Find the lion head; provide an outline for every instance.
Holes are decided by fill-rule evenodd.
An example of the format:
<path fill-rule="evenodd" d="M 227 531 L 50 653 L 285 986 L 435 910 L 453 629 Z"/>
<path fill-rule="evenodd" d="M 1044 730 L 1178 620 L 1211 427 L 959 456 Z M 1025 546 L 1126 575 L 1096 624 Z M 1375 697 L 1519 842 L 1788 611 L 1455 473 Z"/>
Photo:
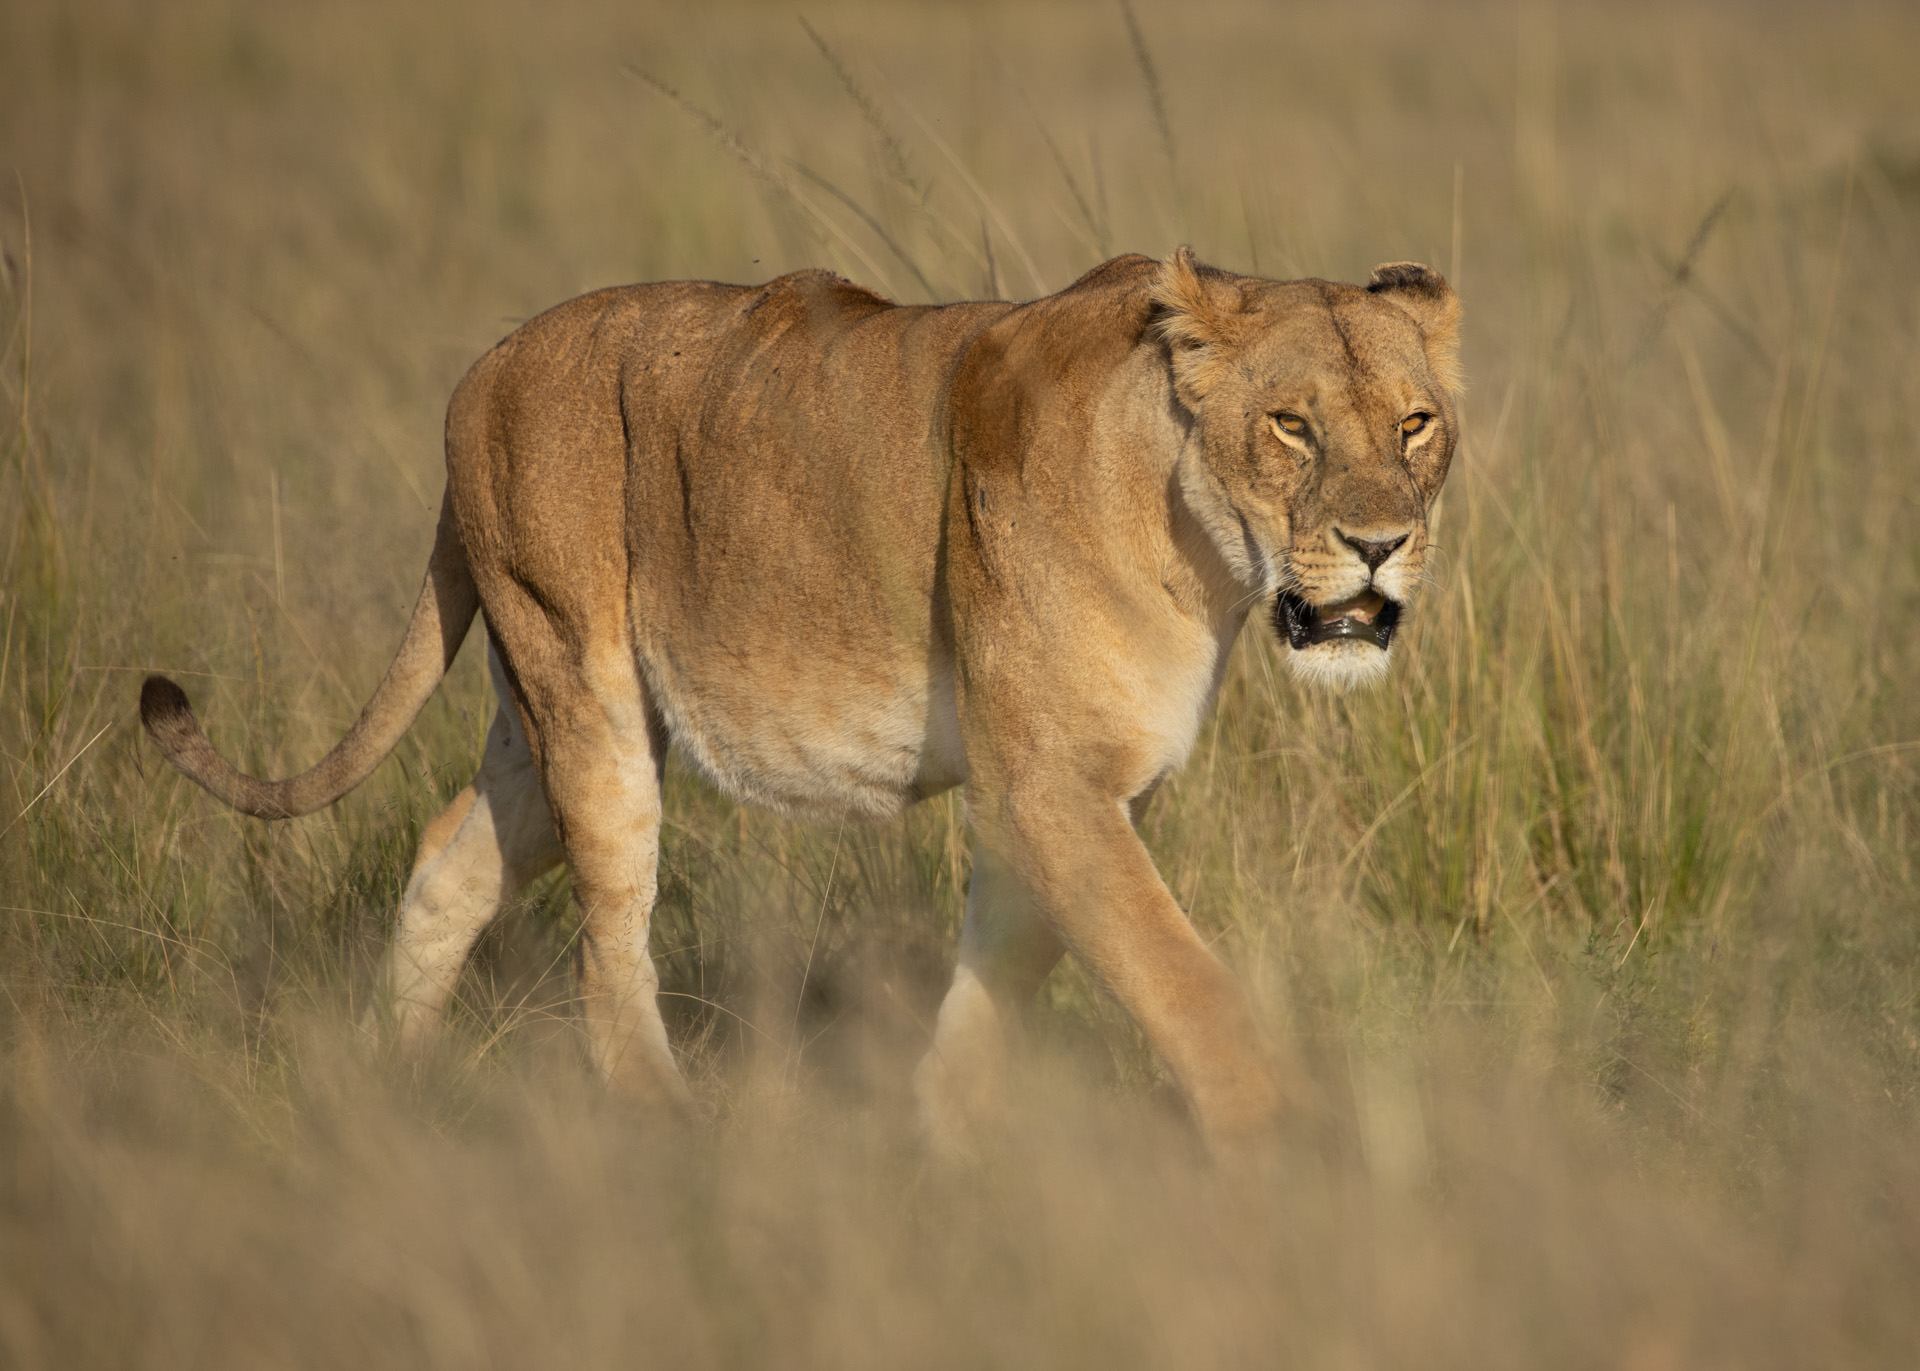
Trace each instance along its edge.
<path fill-rule="evenodd" d="M 1313 279 L 1277 283 L 1201 267 L 1184 247 L 1162 266 L 1154 291 L 1159 330 L 1170 350 L 1175 393 L 1192 420 L 1179 474 L 1184 495 L 1235 571 L 1250 587 L 1274 596 L 1273 620 L 1294 669 L 1307 678 L 1341 688 L 1384 675 L 1393 639 L 1423 574 L 1428 548 L 1428 513 L 1447 473 L 1458 435 L 1453 400 L 1461 385 L 1457 353 L 1459 303 L 1443 277 L 1416 263 L 1382 265 L 1365 288 Z"/>

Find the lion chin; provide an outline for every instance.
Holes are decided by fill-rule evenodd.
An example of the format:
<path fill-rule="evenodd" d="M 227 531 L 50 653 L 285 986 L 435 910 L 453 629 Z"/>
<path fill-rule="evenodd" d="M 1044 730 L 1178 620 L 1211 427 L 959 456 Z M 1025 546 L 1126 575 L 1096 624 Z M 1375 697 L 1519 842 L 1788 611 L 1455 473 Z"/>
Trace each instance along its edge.
<path fill-rule="evenodd" d="M 1357 641 L 1329 641 L 1287 651 L 1285 657 L 1294 675 L 1302 681 L 1340 693 L 1377 683 L 1387 677 L 1392 649 Z"/>

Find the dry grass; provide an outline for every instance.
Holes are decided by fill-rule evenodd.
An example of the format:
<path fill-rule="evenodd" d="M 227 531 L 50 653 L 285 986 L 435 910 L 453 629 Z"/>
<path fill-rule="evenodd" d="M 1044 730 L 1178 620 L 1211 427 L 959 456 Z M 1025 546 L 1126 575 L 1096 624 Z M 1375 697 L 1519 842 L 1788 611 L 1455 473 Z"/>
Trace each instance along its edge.
<path fill-rule="evenodd" d="M 1920 15 L 1891 1 L 1843 6 L 1003 7 L 701 8 L 340 5 L 294 9 L 24 1 L 0 14 L 0 613 L 0 1365 L 1205 1365 L 1619 1367 L 1912 1365 L 1920 1353 L 1920 690 L 1920 366 Z M 594 284 L 691 275 L 747 280 L 821 263 L 910 299 L 1053 290 L 1107 253 L 1186 240 L 1223 266 L 1350 279 L 1407 256 L 1448 270 L 1469 306 L 1467 440 L 1440 513 L 1441 558 L 1387 689 L 1339 700 L 1300 691 L 1262 628 L 1243 642 L 1217 718 L 1147 825 L 1174 892 L 1248 978 L 1306 1101 L 1263 1192 L 1221 1194 L 1131 1028 L 1069 968 L 1042 997 L 1015 1131 L 977 1177 L 922 1175 L 904 1089 L 950 957 L 968 858 L 951 798 L 880 830 L 825 831 L 739 813 L 676 773 L 656 938 L 675 1035 L 718 1122 L 684 1138 L 589 1096 L 567 1030 L 565 886 L 546 884 L 488 935 L 443 1057 L 411 1068 L 364 1049 L 349 1029 L 421 822 L 468 778 L 490 702 L 472 649 L 391 764 L 332 813 L 275 827 L 232 818 L 158 766 L 133 717 L 141 670 L 183 673 L 218 741 L 270 773 L 303 766 L 338 735 L 388 660 L 431 538 L 442 404 L 463 368 L 517 319 Z"/>

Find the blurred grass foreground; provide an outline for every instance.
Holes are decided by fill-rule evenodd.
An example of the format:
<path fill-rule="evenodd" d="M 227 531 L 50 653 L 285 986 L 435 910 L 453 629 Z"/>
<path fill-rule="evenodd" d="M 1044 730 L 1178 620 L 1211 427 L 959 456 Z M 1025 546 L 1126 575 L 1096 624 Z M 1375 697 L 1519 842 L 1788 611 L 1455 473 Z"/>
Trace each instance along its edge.
<path fill-rule="evenodd" d="M 1920 1363 L 1920 82 L 1920 12 L 1909 4 L 1011 5 L 669 5 L 12 3 L 0 11 L 0 1366 L 37 1367 L 1846 1367 Z M 257 773 L 288 774 L 337 739 L 389 661 L 432 539 L 445 397 L 468 363 L 519 320 L 589 286 L 688 275 L 747 281 L 822 264 L 909 301 L 1054 291 L 1106 255 L 1182 243 L 1234 270 L 1361 280 L 1375 261 L 1419 258 L 1450 275 L 1466 304 L 1467 436 L 1438 517 L 1436 570 L 1386 688 L 1336 699 L 1294 685 L 1257 615 L 1193 760 L 1156 801 L 1146 833 L 1174 893 L 1248 981 L 1304 1104 L 1263 1194 L 1222 1194 L 1131 1028 L 1070 966 L 1036 1005 L 1012 1135 L 975 1177 L 928 1177 L 913 1141 L 906 1080 L 950 965 L 968 862 L 954 796 L 880 829 L 827 831 L 742 812 L 672 772 L 655 939 L 675 1042 L 716 1122 L 685 1138 L 591 1096 L 569 1036 L 565 878 L 539 885 L 482 943 L 441 1056 L 411 1065 L 369 1051 L 352 1030 L 422 823 L 470 777 L 490 707 L 477 639 L 392 762 L 334 811 L 283 825 L 234 818 L 167 770 L 139 735 L 133 698 L 146 669 L 182 676 L 217 742 Z"/>

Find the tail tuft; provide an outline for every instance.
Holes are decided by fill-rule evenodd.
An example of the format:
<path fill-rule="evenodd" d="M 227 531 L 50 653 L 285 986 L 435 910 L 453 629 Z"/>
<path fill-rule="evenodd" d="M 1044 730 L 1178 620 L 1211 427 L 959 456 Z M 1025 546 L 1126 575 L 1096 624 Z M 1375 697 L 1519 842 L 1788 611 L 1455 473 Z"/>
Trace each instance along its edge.
<path fill-rule="evenodd" d="M 163 676 L 155 674 L 145 677 L 140 696 L 140 712 L 143 725 L 164 753 L 171 757 L 200 733 L 186 693 L 175 682 Z"/>
<path fill-rule="evenodd" d="M 306 811 L 289 804 L 294 789 L 287 783 L 263 782 L 239 773 L 215 751 L 194 716 L 187 696 L 177 684 L 161 675 L 149 675 L 142 684 L 140 703 L 141 722 L 157 747 L 175 768 L 242 812 L 266 819 L 285 819 Z"/>

